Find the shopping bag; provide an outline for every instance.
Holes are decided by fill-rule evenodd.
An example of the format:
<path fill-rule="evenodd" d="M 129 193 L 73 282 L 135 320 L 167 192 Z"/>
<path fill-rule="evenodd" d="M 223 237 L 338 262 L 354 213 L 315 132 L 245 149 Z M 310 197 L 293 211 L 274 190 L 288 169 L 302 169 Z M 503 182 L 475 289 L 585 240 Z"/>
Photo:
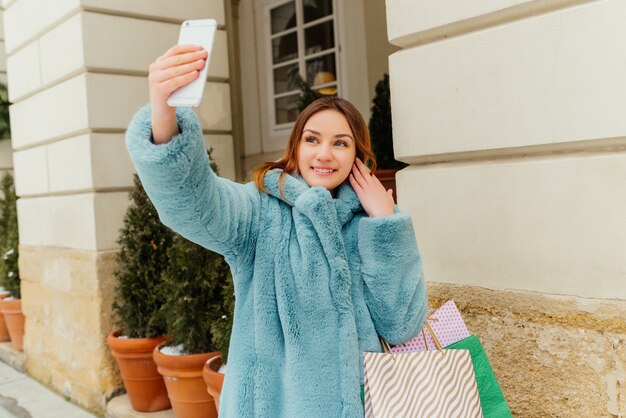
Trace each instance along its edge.
<path fill-rule="evenodd" d="M 366 418 L 390 418 L 394 417 L 411 418 L 467 418 L 482 417 L 481 405 L 469 350 L 443 349 L 434 335 L 434 339 L 439 349 L 435 350 L 396 354 L 391 351 L 387 344 L 383 341 L 384 353 L 364 352 L 364 404 Z"/>
<path fill-rule="evenodd" d="M 427 321 L 443 347 L 444 347 L 464 339 L 471 336 L 462 318 L 460 313 L 453 300 L 450 300 L 445 303 L 428 317 Z M 403 343 L 395 346 L 391 349 L 395 353 L 405 353 L 410 352 L 436 349 L 436 346 L 429 332 L 422 332 L 414 338 Z"/>
<path fill-rule="evenodd" d="M 496 418 L 513 417 L 506 403 L 506 402 L 491 366 L 478 337 L 473 335 L 445 348 L 450 349 L 462 349 L 469 350 L 471 356 L 483 413 L 485 418 Z"/>

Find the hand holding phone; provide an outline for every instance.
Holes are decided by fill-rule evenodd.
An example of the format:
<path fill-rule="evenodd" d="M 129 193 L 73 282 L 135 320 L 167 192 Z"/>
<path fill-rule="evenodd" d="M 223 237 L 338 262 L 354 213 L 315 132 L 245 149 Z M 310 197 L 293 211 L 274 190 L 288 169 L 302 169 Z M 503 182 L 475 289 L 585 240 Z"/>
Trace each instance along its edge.
<path fill-rule="evenodd" d="M 202 96 L 202 90 L 205 83 L 209 51 L 201 45 L 193 44 L 177 45 L 170 48 L 150 65 L 148 78 L 149 84 L 150 100 L 152 112 L 152 129 L 154 142 L 158 144 L 168 142 L 178 131 L 178 126 L 176 121 L 175 108 L 169 107 L 168 102 L 172 93 L 195 81 L 203 80 L 197 85 L 200 91 L 192 95 L 196 98 L 191 104 L 199 103 Z M 212 46 L 213 41 L 211 39 L 208 45 Z M 179 39 L 186 40 L 182 35 Z M 183 28 L 188 25 L 183 24 Z"/>
<path fill-rule="evenodd" d="M 181 26 L 179 37 L 178 45 L 197 45 L 202 46 L 207 53 L 206 62 L 204 66 L 199 70 L 199 76 L 189 83 L 180 87 L 169 96 L 167 103 L 170 107 L 189 106 L 198 106 L 201 101 L 207 76 L 208 66 L 214 42 L 217 23 L 214 19 L 203 19 L 199 20 L 185 20 Z"/>

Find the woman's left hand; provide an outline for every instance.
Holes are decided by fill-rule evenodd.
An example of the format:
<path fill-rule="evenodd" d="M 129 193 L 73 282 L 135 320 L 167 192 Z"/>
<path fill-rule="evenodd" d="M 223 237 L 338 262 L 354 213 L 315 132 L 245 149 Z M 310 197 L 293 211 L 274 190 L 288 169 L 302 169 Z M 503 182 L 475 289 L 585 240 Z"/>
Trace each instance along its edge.
<path fill-rule="evenodd" d="M 356 159 L 352 169 L 352 173 L 349 176 L 349 180 L 359 199 L 364 209 L 370 217 L 391 216 L 394 212 L 394 202 L 391 188 L 387 191 L 375 175 L 370 174 L 369 170 L 359 158 Z"/>

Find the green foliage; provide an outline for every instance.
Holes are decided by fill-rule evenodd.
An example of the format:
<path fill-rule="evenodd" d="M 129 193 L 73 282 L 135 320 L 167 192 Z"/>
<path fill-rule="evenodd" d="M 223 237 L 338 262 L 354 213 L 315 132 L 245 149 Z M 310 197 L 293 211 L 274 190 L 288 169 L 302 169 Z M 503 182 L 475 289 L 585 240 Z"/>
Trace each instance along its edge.
<path fill-rule="evenodd" d="M 162 292 L 161 277 L 168 263 L 167 250 L 172 244 L 174 233 L 160 222 L 157 212 L 147 195 L 138 176 L 134 175 L 134 189 L 130 192 L 131 201 L 124 218 L 124 223 L 118 243 L 121 248 L 117 256 L 117 267 L 114 274 L 117 280 L 113 305 L 115 324 L 124 334 L 132 338 L 147 338 L 163 335 L 165 331 L 165 323 L 160 311 L 165 299 Z"/>
<path fill-rule="evenodd" d="M 177 235 L 172 246 L 168 251 L 168 266 L 163 275 L 163 292 L 166 296 L 166 301 L 161 309 L 167 325 L 167 335 L 171 338 L 170 345 L 182 344 L 187 354 L 196 354 L 217 351 L 222 352 L 223 362 L 227 359 L 233 321 L 234 303 L 234 292 L 233 281 L 229 266 L 222 256 Z M 220 173 L 213 160 L 210 165 L 215 173 Z M 212 150 L 208 150 L 210 159 Z"/>
<path fill-rule="evenodd" d="M 407 164 L 395 160 L 393 146 L 392 120 L 390 94 L 389 75 L 384 73 L 384 77 L 377 83 L 375 91 L 376 92 L 371 110 L 371 117 L 369 123 L 369 128 L 373 150 L 376 156 L 377 167 L 380 169 L 400 169 L 406 167 Z"/>
<path fill-rule="evenodd" d="M 15 191 L 13 176 L 8 172 L 3 178 L 1 182 L 0 211 L 0 285 L 10 292 L 15 298 L 21 298 L 20 285 L 20 278 L 18 264 L 18 253 L 19 237 L 17 213 L 17 197 Z"/>
<path fill-rule="evenodd" d="M 234 292 L 234 285 L 232 276 L 229 270 L 227 279 L 222 289 L 222 305 L 220 308 L 219 312 L 221 316 L 211 323 L 211 328 L 212 340 L 215 350 L 222 353 L 222 360 L 225 364 L 227 361 L 229 347 L 233 324 L 234 308 L 235 303 Z"/>
<path fill-rule="evenodd" d="M 220 321 L 224 322 L 222 316 L 228 314 L 224 309 L 225 287 L 229 280 L 229 267 L 222 256 L 191 242 L 180 236 L 176 236 L 173 245 L 168 251 L 169 264 L 163 275 L 163 284 L 164 292 L 167 296 L 163 309 L 167 324 L 167 333 L 172 339 L 170 345 L 183 345 L 186 354 L 197 354 L 218 351 L 218 347 L 213 342 L 213 331 L 218 331 L 219 338 L 224 339 L 224 335 L 219 333 L 226 329 L 226 326 L 213 325 Z M 228 315 L 226 319 L 233 317 Z"/>
<path fill-rule="evenodd" d="M 309 84 L 298 74 L 295 78 L 295 83 L 300 90 L 300 94 L 298 100 L 298 109 L 301 113 L 308 105 L 312 103 L 316 100 L 320 98 L 325 96 L 317 91 L 313 90 Z"/>
<path fill-rule="evenodd" d="M 0 83 L 0 140 L 10 138 L 11 134 L 10 130 L 9 109 L 10 103 L 8 99 L 7 85 Z"/>

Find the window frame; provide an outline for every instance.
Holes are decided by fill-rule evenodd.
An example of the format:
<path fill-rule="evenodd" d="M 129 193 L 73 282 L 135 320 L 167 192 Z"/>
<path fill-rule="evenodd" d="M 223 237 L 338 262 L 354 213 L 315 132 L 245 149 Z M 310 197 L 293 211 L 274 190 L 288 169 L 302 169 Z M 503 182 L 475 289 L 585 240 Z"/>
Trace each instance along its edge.
<path fill-rule="evenodd" d="M 342 95 L 341 43 L 341 37 L 338 30 L 338 17 L 337 0 L 332 0 L 332 13 L 323 17 L 307 23 L 303 21 L 304 0 L 277 0 L 266 5 L 264 9 L 264 46 L 267 68 L 265 81 L 267 89 L 266 105 L 268 110 L 267 115 L 269 119 L 269 132 L 270 136 L 280 135 L 292 129 L 294 122 L 276 124 L 276 113 L 275 100 L 282 97 L 288 97 L 300 91 L 296 89 L 277 94 L 274 91 L 274 69 L 284 67 L 297 63 L 299 69 L 298 73 L 306 81 L 306 61 L 321 56 L 334 54 L 335 60 L 335 81 L 318 85 L 317 88 L 322 88 L 336 86 L 338 96 Z M 304 33 L 306 29 L 333 20 L 333 27 L 334 47 L 308 55 L 306 55 Z M 297 57 L 275 64 L 273 63 L 272 46 L 272 40 L 291 33 L 297 33 Z M 271 31 L 271 11 L 276 8 L 294 2 L 296 13 L 296 27 L 272 34 Z"/>

